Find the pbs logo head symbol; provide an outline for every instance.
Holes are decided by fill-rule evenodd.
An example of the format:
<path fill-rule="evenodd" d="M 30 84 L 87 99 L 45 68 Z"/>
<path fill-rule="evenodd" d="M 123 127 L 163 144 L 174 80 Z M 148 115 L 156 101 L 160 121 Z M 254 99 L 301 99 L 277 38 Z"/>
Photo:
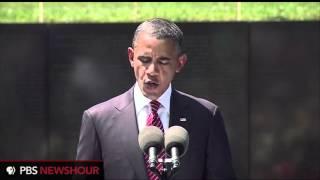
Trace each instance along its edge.
<path fill-rule="evenodd" d="M 6 169 L 6 170 L 9 176 L 10 175 L 14 175 L 15 171 L 16 171 L 14 166 L 8 166 Z"/>

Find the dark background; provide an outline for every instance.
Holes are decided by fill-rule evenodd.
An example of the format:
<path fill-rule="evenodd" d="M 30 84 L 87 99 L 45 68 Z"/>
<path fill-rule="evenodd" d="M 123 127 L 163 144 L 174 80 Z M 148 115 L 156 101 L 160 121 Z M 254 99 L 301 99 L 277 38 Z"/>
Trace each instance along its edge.
<path fill-rule="evenodd" d="M 320 87 L 320 22 L 300 22 L 234 23 L 178 23 L 185 34 L 185 42 L 189 60 L 184 70 L 177 77 L 174 84 L 177 89 L 209 100 L 219 105 L 224 116 L 232 150 L 234 166 L 239 179 L 289 179 L 294 178 L 313 179 L 320 178 Z M 132 36 L 137 24 L 0 24 L 0 160 L 71 160 L 75 158 L 82 115 L 83 111 L 93 105 L 106 100 L 127 90 L 134 84 L 134 77 L 127 58 L 127 47 L 131 45 Z"/>

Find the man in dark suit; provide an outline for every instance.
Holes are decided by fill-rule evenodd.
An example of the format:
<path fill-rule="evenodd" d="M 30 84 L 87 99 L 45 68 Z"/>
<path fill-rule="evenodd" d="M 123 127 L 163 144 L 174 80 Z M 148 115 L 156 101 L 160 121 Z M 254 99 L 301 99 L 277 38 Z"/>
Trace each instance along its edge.
<path fill-rule="evenodd" d="M 154 100 L 160 103 L 160 107 L 157 111 L 165 132 L 169 127 L 176 125 L 184 127 L 189 132 L 189 147 L 186 153 L 181 159 L 181 167 L 172 179 L 232 179 L 236 177 L 233 170 L 230 150 L 227 136 L 222 117 L 218 107 L 214 104 L 206 100 L 192 96 L 176 90 L 171 83 L 176 73 L 179 73 L 187 61 L 187 57 L 183 50 L 182 42 L 183 38 L 183 33 L 177 25 L 167 20 L 156 18 L 144 22 L 138 26 L 134 34 L 132 46 L 128 48 L 128 57 L 136 78 L 136 84 L 126 92 L 107 101 L 94 106 L 85 111 L 83 115 L 76 160 L 103 160 L 105 179 L 148 179 L 148 172 L 144 160 L 144 155 L 138 145 L 138 134 L 146 125 L 147 118 L 152 109 L 149 103 Z"/>

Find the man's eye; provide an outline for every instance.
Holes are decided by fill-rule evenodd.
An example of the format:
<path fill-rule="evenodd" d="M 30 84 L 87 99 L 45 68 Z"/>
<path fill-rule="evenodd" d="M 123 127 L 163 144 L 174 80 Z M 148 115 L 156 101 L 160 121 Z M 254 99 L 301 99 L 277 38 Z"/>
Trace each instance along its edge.
<path fill-rule="evenodd" d="M 139 58 L 139 60 L 143 63 L 149 63 L 151 60 L 152 59 L 146 58 Z"/>
<path fill-rule="evenodd" d="M 159 63 L 163 65 L 169 64 L 169 60 L 160 60 Z"/>

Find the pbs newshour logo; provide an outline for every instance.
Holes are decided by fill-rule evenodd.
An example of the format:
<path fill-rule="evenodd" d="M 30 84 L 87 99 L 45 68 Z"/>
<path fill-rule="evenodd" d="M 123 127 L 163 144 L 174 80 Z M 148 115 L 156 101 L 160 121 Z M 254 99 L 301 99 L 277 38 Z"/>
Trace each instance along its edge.
<path fill-rule="evenodd" d="M 6 169 L 7 174 L 9 175 L 13 175 L 17 174 L 22 175 L 36 175 L 38 174 L 37 167 L 38 166 L 17 166 L 19 167 L 11 166 L 7 166 Z M 17 169 L 17 173 L 16 171 Z"/>
<path fill-rule="evenodd" d="M 15 167 L 13 166 L 8 166 L 6 169 L 6 170 L 9 176 L 10 175 L 14 175 L 16 171 Z"/>

